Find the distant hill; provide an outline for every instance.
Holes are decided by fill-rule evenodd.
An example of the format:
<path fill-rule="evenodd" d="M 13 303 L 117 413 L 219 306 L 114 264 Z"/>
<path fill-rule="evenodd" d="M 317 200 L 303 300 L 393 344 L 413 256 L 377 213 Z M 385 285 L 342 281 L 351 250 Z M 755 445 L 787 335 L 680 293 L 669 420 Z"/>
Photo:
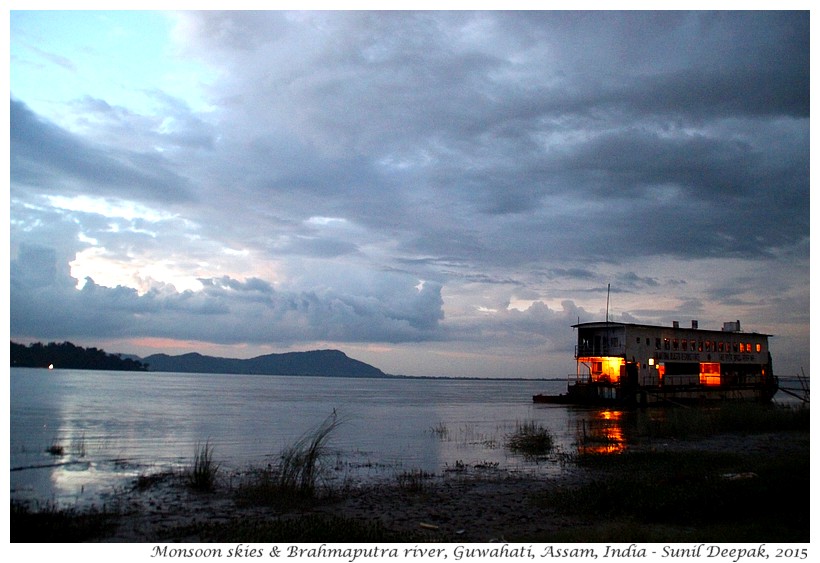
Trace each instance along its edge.
<path fill-rule="evenodd" d="M 207 356 L 196 353 L 191 353 L 173 356 L 165 354 L 155 354 L 142 359 L 143 363 L 147 364 L 149 371 L 172 372 L 243 374 L 268 375 L 297 375 L 351 377 L 392 377 L 377 368 L 363 362 L 350 358 L 339 350 L 318 350 L 313 351 L 263 355 L 248 359 L 238 359 Z"/>

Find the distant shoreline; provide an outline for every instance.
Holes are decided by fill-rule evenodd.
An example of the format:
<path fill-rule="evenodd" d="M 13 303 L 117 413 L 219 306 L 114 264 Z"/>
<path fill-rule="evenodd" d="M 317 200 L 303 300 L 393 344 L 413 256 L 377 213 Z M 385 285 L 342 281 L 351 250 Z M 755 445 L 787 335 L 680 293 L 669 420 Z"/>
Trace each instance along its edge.
<path fill-rule="evenodd" d="M 206 375 L 222 375 L 226 376 L 245 375 L 252 375 L 270 377 L 330 377 L 356 379 L 407 379 L 430 380 L 475 381 L 518 381 L 549 382 L 566 382 L 566 377 L 547 377 L 541 378 L 511 377 L 447 376 L 429 376 L 419 375 L 385 374 L 380 376 L 362 375 L 353 375 L 341 376 L 330 374 L 280 374 L 246 373 L 193 372 L 187 371 L 174 372 L 159 370 L 153 370 L 149 369 L 136 372 L 141 374 L 148 373 L 154 374 L 173 373 L 182 373 Z M 12 365 L 9 367 L 20 369 L 33 369 L 49 371 L 77 370 L 100 371 L 124 371 L 122 370 L 104 370 L 92 368 L 62 368 L 56 367 L 52 369 L 45 367 Z"/>
<path fill-rule="evenodd" d="M 84 348 L 68 342 L 43 344 L 39 342 L 24 345 L 11 341 L 10 367 L 22 367 L 46 369 L 82 369 L 93 370 L 189 373 L 235 375 L 336 377 L 395 379 L 453 380 L 472 381 L 566 381 L 565 377 L 530 378 L 526 377 L 495 377 L 389 374 L 374 366 L 348 356 L 340 350 L 328 349 L 294 352 L 274 353 L 247 358 L 236 358 L 209 356 L 194 352 L 177 355 L 170 355 L 162 353 L 141 357 L 129 354 L 111 354 L 97 348 Z"/>

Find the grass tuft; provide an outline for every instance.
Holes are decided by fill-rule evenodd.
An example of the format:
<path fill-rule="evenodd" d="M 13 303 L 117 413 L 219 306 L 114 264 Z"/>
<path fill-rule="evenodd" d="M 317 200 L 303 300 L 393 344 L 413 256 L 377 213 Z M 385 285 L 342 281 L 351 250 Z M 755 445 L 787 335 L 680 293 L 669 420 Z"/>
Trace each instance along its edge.
<path fill-rule="evenodd" d="M 444 441 L 449 440 L 450 436 L 450 432 L 447 426 L 443 422 L 439 422 L 438 424 L 430 429 L 430 433 L 435 436 L 440 440 Z"/>
<path fill-rule="evenodd" d="M 322 464 L 328 452 L 327 444 L 331 435 L 340 424 L 335 411 L 315 429 L 306 434 L 291 446 L 284 449 L 282 453 L 279 476 L 279 485 L 284 490 L 293 492 L 299 496 L 312 497 L 315 493 L 317 484 L 323 468 Z"/>
<path fill-rule="evenodd" d="M 279 465 L 255 472 L 252 481 L 241 486 L 239 492 L 240 498 L 249 503 L 267 505 L 288 504 L 313 499 L 316 495 L 320 480 L 325 471 L 329 454 L 328 443 L 333 433 L 342 423 L 334 412 L 314 429 L 305 434 L 293 444 L 282 449 Z"/>
<path fill-rule="evenodd" d="M 208 492 L 214 490 L 219 469 L 219 465 L 213 461 L 213 447 L 207 440 L 204 445 L 196 444 L 193 463 L 188 473 L 188 485 L 195 490 Z"/>
<path fill-rule="evenodd" d="M 428 482 L 434 477 L 434 474 L 418 469 L 414 469 L 414 470 L 402 472 L 396 476 L 398 486 L 400 490 L 414 493 L 423 492 L 427 487 Z"/>
<path fill-rule="evenodd" d="M 554 443 L 554 438 L 550 431 L 534 421 L 524 423 L 517 423 L 516 429 L 507 439 L 507 447 L 512 451 L 523 455 L 526 457 L 537 457 L 549 454 L 553 447 Z"/>

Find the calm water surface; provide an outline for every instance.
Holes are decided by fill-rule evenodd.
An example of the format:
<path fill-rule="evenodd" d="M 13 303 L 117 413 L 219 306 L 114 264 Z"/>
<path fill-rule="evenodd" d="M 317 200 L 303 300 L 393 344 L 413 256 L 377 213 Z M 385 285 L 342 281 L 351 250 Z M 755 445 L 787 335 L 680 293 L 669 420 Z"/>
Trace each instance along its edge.
<path fill-rule="evenodd" d="M 54 370 L 12 368 L 10 387 L 10 457 L 12 498 L 69 504 L 100 503 L 119 488 L 128 487 L 136 476 L 191 464 L 197 444 L 211 443 L 214 458 L 227 472 L 275 463 L 281 450 L 318 425 L 334 412 L 343 422 L 331 438 L 330 478 L 365 481 L 394 478 L 403 472 L 421 470 L 437 475 L 457 467 L 488 468 L 527 472 L 556 473 L 562 469 L 557 460 L 533 462 L 511 453 L 505 446 L 506 438 L 519 424 L 535 422 L 548 428 L 556 438 L 558 451 L 571 451 L 590 422 L 613 415 L 599 410 L 532 404 L 531 396 L 537 393 L 559 393 L 567 389 L 564 381 L 505 381 L 424 379 L 371 379 Z"/>

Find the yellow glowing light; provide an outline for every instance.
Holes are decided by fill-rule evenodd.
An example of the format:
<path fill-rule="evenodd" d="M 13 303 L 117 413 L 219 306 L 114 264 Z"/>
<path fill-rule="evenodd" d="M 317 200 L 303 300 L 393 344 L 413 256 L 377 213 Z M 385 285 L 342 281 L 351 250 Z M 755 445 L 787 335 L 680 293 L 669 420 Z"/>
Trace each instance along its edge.
<path fill-rule="evenodd" d="M 579 366 L 582 364 L 588 366 L 589 374 L 593 381 L 617 383 L 620 380 L 621 374 L 625 366 L 625 359 L 618 357 L 597 356 L 593 357 L 582 357 L 578 358 Z"/>
<path fill-rule="evenodd" d="M 579 443 L 579 450 L 585 453 L 604 454 L 616 454 L 626 450 L 627 442 L 623 427 L 623 412 L 606 410 L 595 414 L 584 426 L 583 434 Z"/>
<path fill-rule="evenodd" d="M 713 386 L 720 385 L 720 376 L 721 372 L 720 367 L 720 363 L 714 362 L 704 362 L 700 364 L 700 384 Z"/>

